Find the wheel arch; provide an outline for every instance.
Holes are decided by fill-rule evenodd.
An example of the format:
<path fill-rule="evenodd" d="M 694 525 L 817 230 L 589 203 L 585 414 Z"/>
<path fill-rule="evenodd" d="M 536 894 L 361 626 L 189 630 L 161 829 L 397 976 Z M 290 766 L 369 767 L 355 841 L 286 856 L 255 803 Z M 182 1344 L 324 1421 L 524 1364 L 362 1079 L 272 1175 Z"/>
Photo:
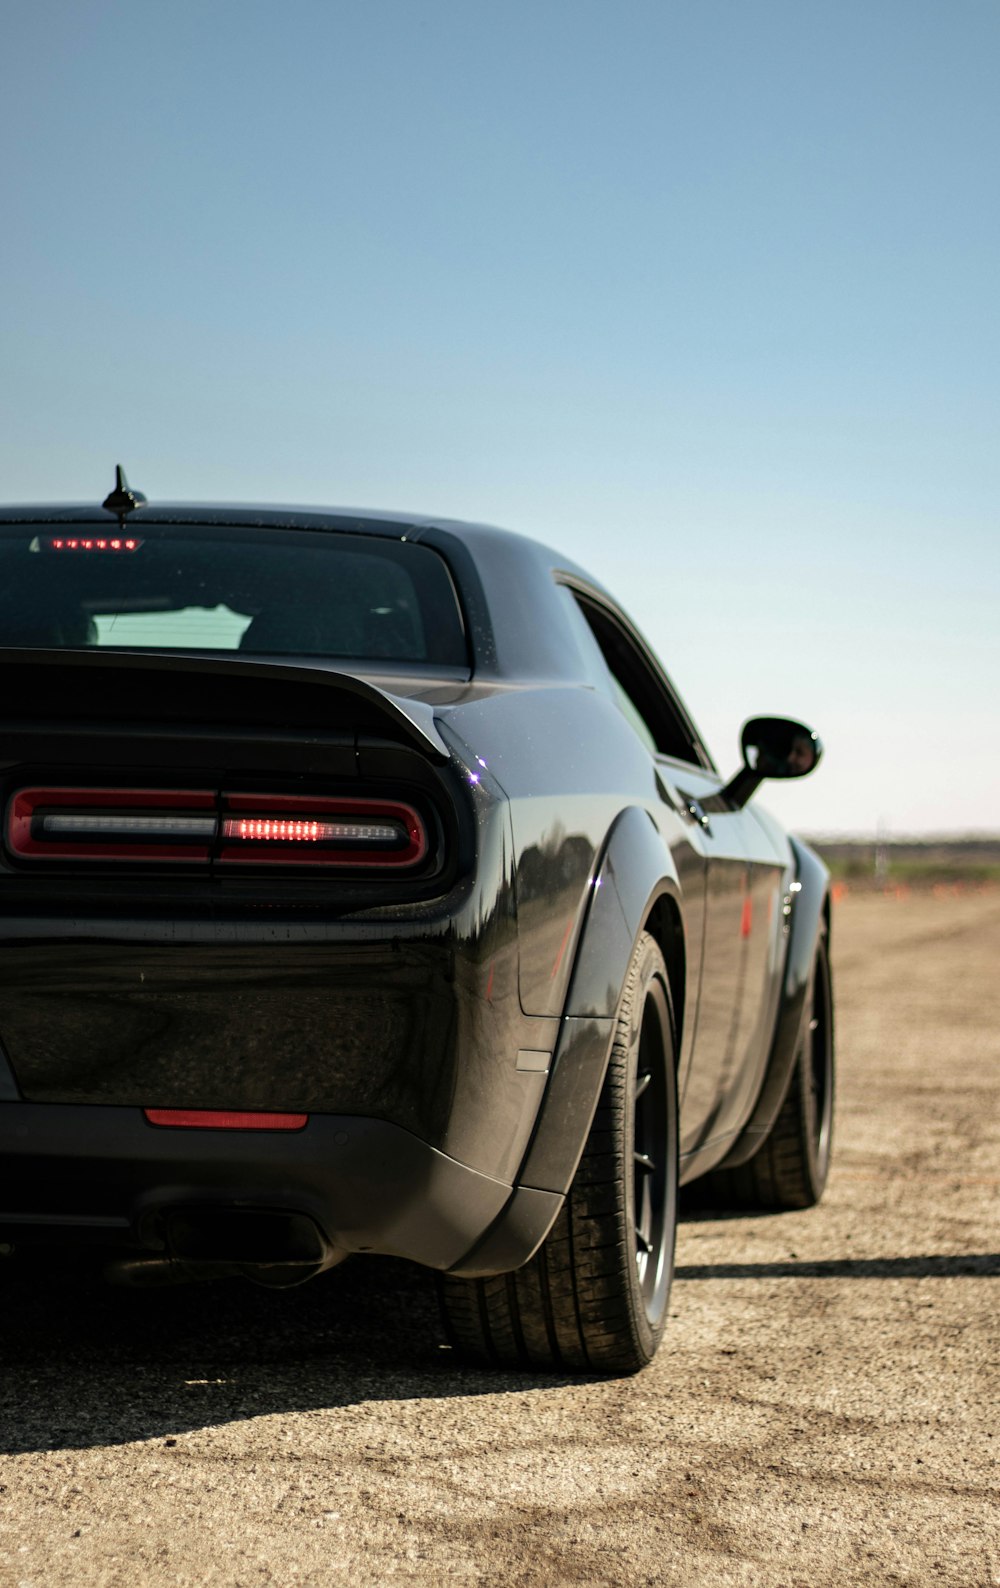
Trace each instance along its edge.
<path fill-rule="evenodd" d="M 679 902 L 672 892 L 662 892 L 654 899 L 641 929 L 649 933 L 659 946 L 665 962 L 671 999 L 675 1042 L 675 1065 L 679 1065 L 684 1026 L 687 973 L 687 948 Z"/>
<path fill-rule="evenodd" d="M 572 1181 L 601 1092 L 614 1033 L 615 1017 L 636 943 L 643 930 L 651 933 L 664 955 L 674 1013 L 676 1047 L 679 1052 L 684 1003 L 687 958 L 679 880 L 668 845 L 647 810 L 631 806 L 617 816 L 591 884 L 591 898 L 575 956 L 550 1075 L 533 1134 L 516 1180 L 522 1186 L 564 1193 Z"/>

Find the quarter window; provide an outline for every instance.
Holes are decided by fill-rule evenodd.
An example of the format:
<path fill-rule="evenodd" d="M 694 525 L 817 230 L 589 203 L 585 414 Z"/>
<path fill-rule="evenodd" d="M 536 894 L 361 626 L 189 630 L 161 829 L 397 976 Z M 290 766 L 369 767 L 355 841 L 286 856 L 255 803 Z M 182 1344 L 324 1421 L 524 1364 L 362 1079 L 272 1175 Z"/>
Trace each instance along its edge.
<path fill-rule="evenodd" d="M 612 697 L 650 752 L 702 766 L 711 764 L 685 712 L 622 619 L 610 607 L 572 586 L 561 586 L 577 640 L 586 663 L 587 679 Z"/>

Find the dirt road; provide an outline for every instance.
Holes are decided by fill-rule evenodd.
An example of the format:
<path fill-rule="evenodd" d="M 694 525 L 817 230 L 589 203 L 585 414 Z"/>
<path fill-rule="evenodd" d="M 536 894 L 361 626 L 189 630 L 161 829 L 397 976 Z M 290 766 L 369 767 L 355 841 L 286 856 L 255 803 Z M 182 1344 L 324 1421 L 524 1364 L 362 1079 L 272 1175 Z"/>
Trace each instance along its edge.
<path fill-rule="evenodd" d="M 628 1382 L 547 1380 L 459 1371 L 441 1342 L 426 1280 L 402 1265 L 354 1264 L 284 1296 L 234 1285 L 138 1294 L 16 1270 L 0 1273 L 0 1583 L 5 1588 L 117 1588 L 135 1584 L 237 1587 L 332 1584 L 659 1585 L 795 1588 L 809 1584 L 1000 1584 L 997 1476 L 998 1078 L 1000 1007 L 1000 892 L 958 897 L 846 898 L 834 926 L 842 1078 L 834 1172 L 822 1207 L 804 1214 L 684 1223 L 668 1342 L 650 1370 Z"/>

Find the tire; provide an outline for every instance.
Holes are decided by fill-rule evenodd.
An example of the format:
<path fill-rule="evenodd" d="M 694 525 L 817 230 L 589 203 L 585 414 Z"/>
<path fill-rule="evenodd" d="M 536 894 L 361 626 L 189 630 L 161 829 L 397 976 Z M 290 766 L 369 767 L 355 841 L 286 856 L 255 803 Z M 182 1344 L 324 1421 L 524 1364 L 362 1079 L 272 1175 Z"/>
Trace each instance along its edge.
<path fill-rule="evenodd" d="M 802 1033 L 788 1091 L 771 1130 L 751 1160 L 735 1168 L 711 1173 L 692 1187 L 695 1201 L 737 1210 L 791 1210 L 812 1207 L 822 1198 L 829 1170 L 832 1144 L 835 1089 L 835 1063 L 831 980 L 825 923 L 821 928 L 808 992 Z"/>
<path fill-rule="evenodd" d="M 627 973 L 602 1093 L 574 1180 L 554 1227 L 536 1255 L 519 1270 L 487 1279 L 467 1280 L 444 1277 L 440 1283 L 446 1328 L 451 1343 L 470 1359 L 495 1366 L 613 1374 L 635 1373 L 653 1358 L 663 1333 L 672 1278 L 677 1214 L 678 1132 L 674 1027 L 667 974 L 659 947 L 650 935 L 640 935 Z"/>

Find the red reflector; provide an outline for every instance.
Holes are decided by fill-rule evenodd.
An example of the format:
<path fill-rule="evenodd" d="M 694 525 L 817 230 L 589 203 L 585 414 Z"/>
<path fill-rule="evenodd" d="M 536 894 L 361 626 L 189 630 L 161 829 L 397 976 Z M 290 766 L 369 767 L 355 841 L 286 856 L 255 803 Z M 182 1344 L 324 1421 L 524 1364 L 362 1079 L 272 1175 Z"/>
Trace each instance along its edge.
<path fill-rule="evenodd" d="M 146 1108 L 143 1112 L 148 1122 L 156 1126 L 196 1129 L 294 1131 L 303 1129 L 308 1121 L 308 1113 L 292 1113 L 168 1109 Z"/>

